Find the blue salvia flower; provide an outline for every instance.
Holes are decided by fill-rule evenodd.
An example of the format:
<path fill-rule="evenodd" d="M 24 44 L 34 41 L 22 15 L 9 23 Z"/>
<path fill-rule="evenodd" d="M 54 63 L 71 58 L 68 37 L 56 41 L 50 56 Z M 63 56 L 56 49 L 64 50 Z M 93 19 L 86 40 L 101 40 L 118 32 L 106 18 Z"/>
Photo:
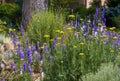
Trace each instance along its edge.
<path fill-rule="evenodd" d="M 28 56 L 27 59 L 28 57 L 28 61 L 31 65 L 32 61 L 33 63 L 32 59 L 32 55 L 30 50 L 28 48 L 27 55 Z"/>
<path fill-rule="evenodd" d="M 24 68 L 20 67 L 20 75 L 24 74 L 23 73 L 23 69 Z"/>
<path fill-rule="evenodd" d="M 96 11 L 94 15 L 94 19 L 97 20 L 98 19 L 99 9 L 100 8 L 96 8 Z"/>
<path fill-rule="evenodd" d="M 1 81 L 5 81 L 5 80 L 4 76 Z"/>
<path fill-rule="evenodd" d="M 66 36 L 62 35 L 62 41 L 61 39 L 62 43 L 63 45 L 64 43 L 64 41 L 65 37 Z"/>
<path fill-rule="evenodd" d="M 42 74 L 43 70 L 43 68 L 40 68 L 40 74 Z"/>
<path fill-rule="evenodd" d="M 37 49 L 38 50 L 40 50 L 40 42 L 38 42 L 36 43 Z"/>
<path fill-rule="evenodd" d="M 1 63 L 0 61 L 0 69 L 1 67 L 2 61 Z"/>
<path fill-rule="evenodd" d="M 11 21 L 10 23 L 10 27 L 14 26 L 13 25 Z"/>
<path fill-rule="evenodd" d="M 62 44 L 62 49 L 63 51 L 66 47 L 65 44 Z"/>
<path fill-rule="evenodd" d="M 29 39 L 26 39 L 26 40 L 25 44 L 28 45 L 29 43 Z"/>
<path fill-rule="evenodd" d="M 28 68 L 28 73 L 31 74 L 32 74 L 32 66 L 29 65 Z"/>
<path fill-rule="evenodd" d="M 20 52 L 20 59 L 24 59 L 23 51 L 21 49 Z"/>
<path fill-rule="evenodd" d="M 32 51 L 35 51 L 36 50 L 36 46 L 32 45 L 31 48 Z"/>
<path fill-rule="evenodd" d="M 74 11 L 74 9 L 71 9 L 71 13 L 75 12 Z"/>
<path fill-rule="evenodd" d="M 19 41 L 19 39 L 17 35 L 16 37 L 16 41 Z"/>
<path fill-rule="evenodd" d="M 38 53 L 36 50 L 34 53 L 35 57 L 34 55 L 35 59 L 36 60 L 39 58 Z"/>
<path fill-rule="evenodd" d="M 27 68 L 27 63 L 25 62 L 23 62 L 23 69 L 26 70 Z"/>
<path fill-rule="evenodd" d="M 19 28 L 20 32 L 20 34 L 23 38 L 24 37 L 23 32 L 23 26 L 21 24 Z"/>
<path fill-rule="evenodd" d="M 45 42 L 43 45 L 44 49 L 43 47 L 43 53 L 45 53 L 49 52 L 49 48 Z"/>
<path fill-rule="evenodd" d="M 53 42 L 53 46 L 55 49 L 57 42 L 57 38 L 55 38 Z"/>
<path fill-rule="evenodd" d="M 16 73 L 16 66 L 14 64 L 13 69 L 14 73 Z"/>
<path fill-rule="evenodd" d="M 42 66 L 43 65 L 43 61 L 41 61 L 43 60 L 39 61 L 39 65 Z"/>
<path fill-rule="evenodd" d="M 12 69 L 14 65 L 15 66 L 14 60 L 13 62 L 10 62 L 10 66 Z"/>
<path fill-rule="evenodd" d="M 51 55 L 48 57 L 50 58 L 50 62 L 53 62 L 53 56 Z"/>

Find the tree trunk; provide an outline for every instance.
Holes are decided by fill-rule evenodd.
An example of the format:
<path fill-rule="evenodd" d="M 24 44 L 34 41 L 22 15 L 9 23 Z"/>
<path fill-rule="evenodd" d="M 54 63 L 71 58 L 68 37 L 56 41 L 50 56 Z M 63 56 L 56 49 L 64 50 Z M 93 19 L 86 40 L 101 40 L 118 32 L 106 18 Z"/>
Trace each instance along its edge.
<path fill-rule="evenodd" d="M 27 27 L 28 22 L 31 20 L 32 13 L 35 13 L 41 10 L 44 11 L 46 8 L 47 4 L 47 0 L 23 0 L 22 14 L 22 23 L 23 27 Z"/>

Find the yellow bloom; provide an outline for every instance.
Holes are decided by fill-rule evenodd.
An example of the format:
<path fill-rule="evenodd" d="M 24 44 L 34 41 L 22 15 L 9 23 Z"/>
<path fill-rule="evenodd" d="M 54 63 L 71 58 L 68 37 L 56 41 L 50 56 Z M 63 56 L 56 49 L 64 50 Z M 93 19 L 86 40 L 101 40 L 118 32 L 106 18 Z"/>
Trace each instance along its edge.
<path fill-rule="evenodd" d="M 70 18 L 75 18 L 75 15 L 69 15 Z"/>
<path fill-rule="evenodd" d="M 44 35 L 45 38 L 49 38 L 50 36 L 51 35 L 46 35 L 48 34 Z"/>
<path fill-rule="evenodd" d="M 73 28 L 70 27 L 66 28 L 67 30 L 71 31 L 72 29 Z"/>
<path fill-rule="evenodd" d="M 59 40 L 61 40 L 61 37 L 56 38 Z"/>
<path fill-rule="evenodd" d="M 80 32 L 76 32 L 79 34 L 80 34 Z"/>
<path fill-rule="evenodd" d="M 0 32 L 4 31 L 2 30 L 4 29 L 0 28 Z"/>
<path fill-rule="evenodd" d="M 60 33 L 60 30 L 55 30 L 55 32 Z"/>
<path fill-rule="evenodd" d="M 55 41 L 53 40 L 55 39 L 50 39 L 51 42 Z"/>
<path fill-rule="evenodd" d="M 108 28 L 112 31 L 116 29 L 116 28 L 117 27 Z"/>
<path fill-rule="evenodd" d="M 100 23 L 97 25 L 101 27 L 103 25 Z"/>
<path fill-rule="evenodd" d="M 43 46 L 39 47 L 42 49 L 45 47 Z"/>
<path fill-rule="evenodd" d="M 92 21 L 89 20 L 86 22 L 90 23 Z"/>
<path fill-rule="evenodd" d="M 106 38 L 107 38 L 107 35 L 104 35 L 101 37 Z"/>
<path fill-rule="evenodd" d="M 81 56 L 82 56 L 85 54 L 83 53 L 78 54 Z"/>
<path fill-rule="evenodd" d="M 9 31 L 12 31 L 12 28 L 9 28 Z"/>
<path fill-rule="evenodd" d="M 114 53 L 114 50 L 112 49 L 109 51 L 112 53 Z"/>
<path fill-rule="evenodd" d="M 62 34 L 64 34 L 64 32 L 62 31 L 59 32 Z"/>
<path fill-rule="evenodd" d="M 60 45 L 62 43 L 58 43 L 55 45 Z"/>
<path fill-rule="evenodd" d="M 118 49 L 120 50 L 120 46 Z"/>
<path fill-rule="evenodd" d="M 118 55 L 120 55 L 120 52 L 118 52 Z"/>
<path fill-rule="evenodd" d="M 82 45 L 84 45 L 84 42 L 79 43 Z"/>
<path fill-rule="evenodd" d="M 4 20 L 3 24 L 7 24 Z"/>
<path fill-rule="evenodd" d="M 74 45 L 73 48 L 77 48 L 78 47 Z"/>
<path fill-rule="evenodd" d="M 14 29 L 13 29 L 14 31 L 16 30 Z"/>
<path fill-rule="evenodd" d="M 107 31 L 107 28 L 104 27 L 104 30 Z"/>
<path fill-rule="evenodd" d="M 115 40 L 118 38 L 115 36 L 112 38 Z"/>
<path fill-rule="evenodd" d="M 80 18 L 81 21 L 84 19 Z"/>

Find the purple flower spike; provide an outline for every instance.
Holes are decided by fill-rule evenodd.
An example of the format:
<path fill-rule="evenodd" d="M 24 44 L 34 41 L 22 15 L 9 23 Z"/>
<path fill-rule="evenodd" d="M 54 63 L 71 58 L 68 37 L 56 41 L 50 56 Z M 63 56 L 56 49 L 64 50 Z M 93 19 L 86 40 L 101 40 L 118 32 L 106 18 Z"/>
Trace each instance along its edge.
<path fill-rule="evenodd" d="M 34 54 L 36 55 L 34 56 L 36 60 L 37 58 L 38 60 L 38 52 L 36 50 Z"/>
<path fill-rule="evenodd" d="M 40 73 L 44 72 L 43 71 L 42 67 L 41 69 L 40 67 Z"/>
<path fill-rule="evenodd" d="M 23 69 L 26 70 L 27 68 L 27 63 L 25 61 L 23 64 Z"/>
<path fill-rule="evenodd" d="M 55 49 L 57 42 L 57 38 L 55 38 L 53 42 L 53 46 Z"/>
<path fill-rule="evenodd" d="M 24 37 L 23 32 L 23 26 L 21 24 L 19 30 L 20 30 L 20 34 L 23 38 Z"/>
<path fill-rule="evenodd" d="M 10 27 L 14 26 L 13 25 L 11 21 L 10 23 Z"/>
<path fill-rule="evenodd" d="M 5 81 L 4 76 L 0 81 Z"/>
<path fill-rule="evenodd" d="M 63 51 L 66 47 L 65 44 L 62 44 L 62 49 Z"/>
<path fill-rule="evenodd" d="M 29 41 L 30 40 L 26 39 L 26 45 L 28 45 Z"/>
<path fill-rule="evenodd" d="M 14 61 L 10 63 L 10 64 L 11 69 L 14 65 L 15 67 Z"/>
<path fill-rule="evenodd" d="M 41 67 L 43 63 L 42 59 L 39 63 L 39 64 Z"/>
<path fill-rule="evenodd" d="M 29 74 L 32 74 L 32 68 L 29 64 L 28 69 Z"/>
<path fill-rule="evenodd" d="M 65 36 L 63 34 L 62 37 L 62 45 L 64 42 Z"/>
<path fill-rule="evenodd" d="M 54 56 L 50 55 L 50 62 L 53 62 L 53 57 Z"/>
<path fill-rule="evenodd" d="M 2 61 L 1 63 L 0 61 L 0 69 L 1 67 Z"/>
<path fill-rule="evenodd" d="M 14 73 L 16 73 L 16 66 L 14 64 L 13 69 Z"/>
<path fill-rule="evenodd" d="M 20 49 L 20 59 L 23 59 L 24 58 L 23 53 L 22 49 L 21 51 Z"/>

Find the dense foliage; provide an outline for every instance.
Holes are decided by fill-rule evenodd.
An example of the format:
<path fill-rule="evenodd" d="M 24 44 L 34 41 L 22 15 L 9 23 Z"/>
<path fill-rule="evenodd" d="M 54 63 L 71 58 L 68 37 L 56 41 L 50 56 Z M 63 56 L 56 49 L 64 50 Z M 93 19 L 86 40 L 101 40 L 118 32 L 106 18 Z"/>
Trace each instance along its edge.
<path fill-rule="evenodd" d="M 115 26 L 118 26 L 120 22 L 119 21 L 120 18 L 119 13 L 119 5 L 113 8 L 109 12 L 109 8 L 106 10 L 105 7 L 98 8 L 97 4 L 99 0 L 95 0 L 94 5 L 96 5 L 87 9 L 84 6 L 80 5 L 71 9 L 66 9 L 66 4 L 70 4 L 68 3 L 73 1 L 71 0 L 62 0 L 60 3 L 60 0 L 48 0 L 53 2 L 49 2 L 49 6 L 48 11 L 41 11 L 37 13 L 32 13 L 32 18 L 29 23 L 26 30 L 21 24 L 19 27 L 19 31 L 15 29 L 12 23 L 6 22 L 8 18 L 8 20 L 13 20 L 15 16 L 17 20 L 18 18 L 15 13 L 18 12 L 19 8 L 16 4 L 6 3 L 0 5 L 1 15 L 5 17 L 0 19 L 0 81 L 35 81 L 37 78 L 37 81 L 94 81 L 119 81 L 120 79 L 119 75 L 120 63 L 120 34 L 115 31 L 117 27 L 113 27 L 107 28 L 106 25 L 106 20 L 105 16 L 112 19 L 112 23 L 115 22 Z M 18 5 L 22 0 L 17 0 L 16 0 Z M 8 6 L 12 7 L 9 12 Z M 11 22 L 17 22 L 15 20 Z M 66 18 L 65 21 L 64 14 Z M 106 11 L 106 15 L 105 14 Z"/>
<path fill-rule="evenodd" d="M 119 5 L 120 4 L 120 0 L 106 0 L 106 3 L 108 7 L 115 7 Z"/>
<path fill-rule="evenodd" d="M 33 16 L 31 21 L 30 22 L 28 26 L 28 35 L 30 39 L 30 40 L 35 41 L 33 42 L 40 41 L 42 44 L 45 40 L 46 42 L 49 41 L 50 39 L 54 39 L 52 38 L 56 37 L 55 30 L 59 29 L 62 30 L 64 25 L 62 24 L 64 24 L 64 20 L 62 16 L 63 15 L 52 14 L 54 13 L 50 12 L 46 11 L 47 12 L 40 12 L 36 14 Z M 50 37 L 48 39 L 44 39 L 46 35 L 47 36 Z"/>

